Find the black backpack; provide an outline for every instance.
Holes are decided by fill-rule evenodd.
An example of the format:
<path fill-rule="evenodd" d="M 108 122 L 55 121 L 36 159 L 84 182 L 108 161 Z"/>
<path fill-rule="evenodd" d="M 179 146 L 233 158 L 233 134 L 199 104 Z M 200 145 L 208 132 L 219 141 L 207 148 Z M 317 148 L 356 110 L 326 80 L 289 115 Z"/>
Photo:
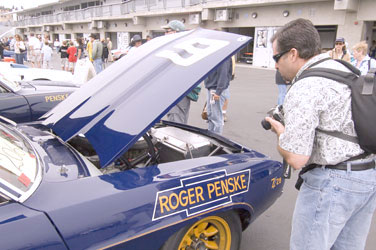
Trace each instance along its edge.
<path fill-rule="evenodd" d="M 357 138 L 352 136 L 346 135 L 340 132 L 334 132 L 319 130 L 321 132 L 346 140 L 358 143 L 363 150 L 368 153 L 376 153 L 376 131 L 375 127 L 376 121 L 376 76 L 375 78 L 376 68 L 369 69 L 367 75 L 361 76 L 358 69 L 346 61 L 336 59 L 336 61 L 347 67 L 352 72 L 345 72 L 337 70 L 325 68 L 310 68 L 313 66 L 319 64 L 327 58 L 316 63 L 309 68 L 303 71 L 299 78 L 299 80 L 310 76 L 323 77 L 348 85 L 351 90 L 352 115 L 357 135 Z"/>

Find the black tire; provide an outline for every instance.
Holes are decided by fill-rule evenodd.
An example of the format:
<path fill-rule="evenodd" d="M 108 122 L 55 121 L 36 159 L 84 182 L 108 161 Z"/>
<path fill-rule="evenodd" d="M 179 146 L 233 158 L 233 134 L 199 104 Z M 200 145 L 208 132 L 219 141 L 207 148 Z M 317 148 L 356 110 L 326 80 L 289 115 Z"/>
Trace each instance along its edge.
<path fill-rule="evenodd" d="M 222 226 L 220 224 L 224 224 L 223 221 L 227 222 L 227 226 L 223 225 L 225 229 L 226 228 L 223 233 L 219 232 L 219 233 L 212 236 L 208 237 L 210 242 L 217 242 L 221 242 L 221 237 L 225 239 L 226 244 L 220 243 L 218 250 L 239 250 L 242 235 L 241 222 L 238 214 L 232 211 L 222 213 L 215 215 L 206 217 L 192 224 L 186 226 L 182 228 L 171 236 L 165 243 L 162 247 L 161 250 L 181 250 L 185 249 L 186 243 L 185 239 L 189 238 L 190 232 L 192 232 L 194 227 L 195 228 L 208 222 L 207 229 L 213 226 L 217 229 Z M 197 241 L 192 241 L 191 245 L 205 244 L 204 241 L 205 239 L 200 237 Z M 226 237 L 230 237 L 231 243 L 229 249 Z M 219 229 L 218 231 L 222 231 L 224 230 Z M 204 233 L 200 234 L 204 237 L 203 234 Z M 194 247 L 189 249 L 195 249 Z M 229 232 L 228 236 L 226 234 Z M 215 237 L 217 238 L 210 238 Z"/>

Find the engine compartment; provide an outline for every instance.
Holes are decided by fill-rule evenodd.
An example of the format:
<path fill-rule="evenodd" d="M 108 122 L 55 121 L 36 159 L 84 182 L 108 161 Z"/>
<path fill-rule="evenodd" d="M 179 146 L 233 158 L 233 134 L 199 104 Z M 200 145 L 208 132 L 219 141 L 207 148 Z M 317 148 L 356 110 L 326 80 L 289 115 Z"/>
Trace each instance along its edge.
<path fill-rule="evenodd" d="M 226 154 L 241 153 L 244 149 L 237 148 L 215 138 L 177 127 L 161 124 L 157 124 L 146 133 L 128 150 L 112 164 L 102 169 L 99 162 L 99 158 L 87 139 L 83 136 L 77 136 L 71 139 L 68 143 L 72 146 L 100 170 L 104 174 L 114 172 L 123 171 L 128 169 L 144 167 L 151 165 L 160 164 L 188 159 Z"/>

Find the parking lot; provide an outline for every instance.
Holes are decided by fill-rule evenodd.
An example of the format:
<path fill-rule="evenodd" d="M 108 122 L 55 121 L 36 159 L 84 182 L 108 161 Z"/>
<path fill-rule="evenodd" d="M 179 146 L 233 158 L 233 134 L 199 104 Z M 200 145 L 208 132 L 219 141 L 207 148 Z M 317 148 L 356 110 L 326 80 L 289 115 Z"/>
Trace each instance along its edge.
<path fill-rule="evenodd" d="M 236 68 L 236 78 L 231 82 L 230 87 L 231 96 L 228 111 L 228 122 L 225 123 L 224 131 L 224 135 L 231 139 L 267 155 L 276 160 L 281 160 L 276 148 L 276 138 L 274 134 L 262 128 L 260 123 L 268 110 L 276 105 L 277 99 L 277 87 L 274 83 L 275 70 L 253 67 L 248 64 L 238 64 Z M 286 181 L 283 194 L 274 205 L 256 220 L 243 234 L 241 250 L 265 250 L 288 249 L 292 214 L 296 197 L 298 192 L 294 187 L 297 176 L 297 172 L 293 172 L 291 179 Z M 201 112 L 205 102 L 206 92 L 205 88 L 203 88 L 197 103 L 192 103 L 190 113 L 189 124 L 203 128 L 207 128 L 206 122 L 201 119 Z M 374 216 L 367 242 L 365 250 L 374 250 L 376 245 L 376 219 Z M 60 64 L 59 55 L 54 54 L 53 61 L 53 65 L 54 69 L 60 69 Z"/>

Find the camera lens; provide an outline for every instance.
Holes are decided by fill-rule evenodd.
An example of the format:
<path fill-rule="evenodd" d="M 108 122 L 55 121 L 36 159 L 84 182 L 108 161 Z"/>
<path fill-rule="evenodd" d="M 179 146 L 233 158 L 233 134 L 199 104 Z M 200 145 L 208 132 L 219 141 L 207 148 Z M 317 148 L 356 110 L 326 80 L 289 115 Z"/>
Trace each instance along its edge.
<path fill-rule="evenodd" d="M 270 130 L 271 129 L 271 125 L 270 122 L 269 122 L 264 119 L 261 121 L 261 123 L 262 127 L 266 130 Z"/>

